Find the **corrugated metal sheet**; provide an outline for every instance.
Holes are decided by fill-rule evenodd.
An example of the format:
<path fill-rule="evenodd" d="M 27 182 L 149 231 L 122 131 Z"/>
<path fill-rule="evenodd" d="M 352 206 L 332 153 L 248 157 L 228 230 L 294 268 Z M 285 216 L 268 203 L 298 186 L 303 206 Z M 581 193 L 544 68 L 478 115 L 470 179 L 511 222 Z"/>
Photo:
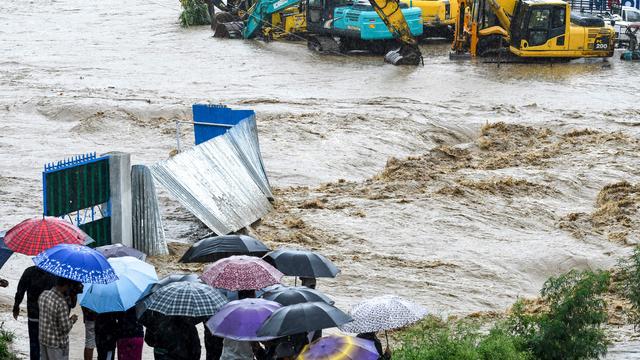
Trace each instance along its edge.
<path fill-rule="evenodd" d="M 134 165 L 131 170 L 132 194 L 132 227 L 133 247 L 151 256 L 168 254 L 168 250 L 162 221 L 159 210 L 155 187 L 150 169 L 146 166 L 142 165 Z"/>
<path fill-rule="evenodd" d="M 198 145 L 167 160 L 154 164 L 151 168 L 154 178 L 179 200 L 183 205 L 212 230 L 219 235 L 231 233 L 251 224 L 269 212 L 272 208 L 269 200 L 272 196 L 260 153 L 255 118 L 252 116 L 242 121 L 224 134 Z"/>

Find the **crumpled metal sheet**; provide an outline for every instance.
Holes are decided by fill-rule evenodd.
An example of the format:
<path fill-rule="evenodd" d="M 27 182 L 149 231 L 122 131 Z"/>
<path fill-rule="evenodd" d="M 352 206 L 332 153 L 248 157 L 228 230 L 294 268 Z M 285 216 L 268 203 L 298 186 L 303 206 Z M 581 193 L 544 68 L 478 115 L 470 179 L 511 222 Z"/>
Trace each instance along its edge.
<path fill-rule="evenodd" d="M 200 144 L 167 160 L 156 163 L 151 168 L 154 178 L 182 203 L 193 214 L 218 235 L 228 234 L 249 225 L 259 219 L 271 210 L 269 199 L 273 196 L 268 182 L 260 152 L 255 117 L 251 116 L 241 121 L 224 134 Z"/>

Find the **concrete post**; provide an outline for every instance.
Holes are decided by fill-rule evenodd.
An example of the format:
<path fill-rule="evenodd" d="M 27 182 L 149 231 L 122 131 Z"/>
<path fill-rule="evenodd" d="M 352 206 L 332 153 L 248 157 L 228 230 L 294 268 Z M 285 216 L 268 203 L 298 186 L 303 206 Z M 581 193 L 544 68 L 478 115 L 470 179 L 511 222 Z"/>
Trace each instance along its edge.
<path fill-rule="evenodd" d="M 121 243 L 132 248 L 132 205 L 131 182 L 131 161 L 129 153 L 117 152 L 111 152 L 104 154 L 109 156 L 110 185 L 111 205 L 111 239 L 112 243 Z"/>

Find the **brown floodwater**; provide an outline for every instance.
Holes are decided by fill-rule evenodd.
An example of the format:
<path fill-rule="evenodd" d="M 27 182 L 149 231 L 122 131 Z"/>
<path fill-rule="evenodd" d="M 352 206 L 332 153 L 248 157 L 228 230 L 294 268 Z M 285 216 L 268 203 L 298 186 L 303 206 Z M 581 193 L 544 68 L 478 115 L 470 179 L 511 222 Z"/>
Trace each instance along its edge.
<path fill-rule="evenodd" d="M 637 221 L 622 242 L 612 229 L 593 229 L 585 222 L 567 220 L 570 213 L 594 214 L 597 196 L 606 185 L 624 180 L 640 184 L 639 126 L 640 64 L 619 61 L 617 57 L 607 60 L 580 60 L 555 65 L 487 64 L 475 61 L 450 61 L 446 42 L 423 44 L 424 67 L 396 67 L 383 63 L 382 57 L 365 55 L 323 56 L 307 51 L 306 44 L 214 39 L 208 27 L 181 28 L 178 24 L 179 4 L 177 0 L 87 2 L 79 0 L 4 0 L 0 4 L 0 230 L 41 212 L 41 171 L 43 163 L 81 152 L 131 151 L 134 163 L 148 164 L 166 158 L 175 145 L 174 120 L 189 119 L 192 102 L 220 103 L 256 110 L 264 161 L 282 205 L 255 230 L 274 245 L 289 244 L 311 247 L 329 255 L 343 269 L 338 279 L 321 281 L 319 285 L 345 309 L 363 297 L 399 292 L 442 315 L 503 310 L 519 296 L 535 296 L 546 278 L 572 268 L 610 268 L 640 240 Z M 166 193 L 159 194 L 169 240 L 188 242 L 207 232 Z M 29 260 L 17 255 L 0 271 L 13 285 L 0 293 L 0 303 L 10 303 L 19 273 Z M 640 358 L 637 341 L 629 340 L 629 328 L 613 328 L 623 342 L 613 347 L 610 359 Z M 0 318 L 20 335 L 16 344 L 20 353 L 27 351 L 26 326 L 11 319 L 8 310 Z M 483 136 L 480 130 L 484 124 L 498 122 L 524 125 Z M 438 146 L 467 151 L 470 160 L 428 151 Z M 598 133 L 575 137 L 562 135 L 586 127 Z M 309 197 L 327 203 L 319 207 L 300 206 Z M 423 155 L 416 163 L 391 160 Z M 290 229 L 291 219 L 304 221 L 304 227 Z M 182 133 L 183 144 L 192 140 L 192 133 Z"/>

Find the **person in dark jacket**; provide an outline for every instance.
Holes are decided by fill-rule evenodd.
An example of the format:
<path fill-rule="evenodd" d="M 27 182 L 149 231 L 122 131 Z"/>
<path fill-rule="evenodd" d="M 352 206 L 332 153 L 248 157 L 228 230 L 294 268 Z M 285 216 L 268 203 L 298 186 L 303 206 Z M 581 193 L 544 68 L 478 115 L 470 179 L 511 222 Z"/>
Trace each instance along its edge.
<path fill-rule="evenodd" d="M 356 337 L 363 339 L 369 340 L 374 342 L 377 351 L 379 355 L 379 360 L 390 360 L 391 358 L 391 354 L 389 348 L 387 347 L 386 351 L 384 351 L 381 342 L 378 337 L 377 337 L 375 332 L 371 332 L 369 333 L 362 333 L 357 335 Z"/>
<path fill-rule="evenodd" d="M 211 333 L 209 329 L 206 325 L 206 321 L 203 322 L 204 326 L 204 338 L 206 353 L 206 360 L 219 360 L 221 356 L 223 348 L 223 338 L 216 336 Z"/>
<path fill-rule="evenodd" d="M 308 334 L 306 333 L 298 333 L 300 334 L 295 334 L 288 337 L 287 340 L 292 346 L 294 350 L 294 354 L 299 354 L 305 346 L 309 344 Z"/>
<path fill-rule="evenodd" d="M 177 316 L 165 316 L 166 319 L 161 327 L 156 328 L 152 336 L 152 340 L 155 345 L 153 352 L 156 360 L 187 360 L 200 359 L 201 345 L 196 326 L 191 319 Z M 151 330 L 147 327 L 147 336 Z M 162 323 L 160 320 L 157 324 Z"/>
<path fill-rule="evenodd" d="M 25 292 L 27 297 L 27 306 L 28 328 L 30 347 L 30 360 L 40 360 L 39 330 L 39 314 L 38 301 L 39 297 L 43 291 L 51 289 L 56 284 L 56 277 L 34 266 L 30 266 L 24 271 L 19 281 L 15 296 L 15 300 L 13 310 L 13 316 L 16 321 L 20 313 L 20 305 L 24 298 Z"/>
<path fill-rule="evenodd" d="M 153 311 L 145 311 L 139 321 L 146 327 L 146 332 L 144 338 L 146 344 L 154 349 L 154 359 L 157 360 L 168 359 L 168 351 L 163 347 L 164 331 L 170 326 L 171 318 L 169 317 Z"/>
<path fill-rule="evenodd" d="M 113 312 L 109 313 L 98 313 L 95 320 L 95 338 L 98 360 L 113 360 L 115 357 L 115 351 L 117 342 L 119 335 L 118 321 L 121 316 L 121 312 Z"/>
<path fill-rule="evenodd" d="M 117 343 L 118 355 L 118 360 L 141 360 L 142 358 L 144 331 L 143 326 L 138 321 L 134 307 L 123 313 L 118 321 L 119 333 L 119 339 Z"/>

